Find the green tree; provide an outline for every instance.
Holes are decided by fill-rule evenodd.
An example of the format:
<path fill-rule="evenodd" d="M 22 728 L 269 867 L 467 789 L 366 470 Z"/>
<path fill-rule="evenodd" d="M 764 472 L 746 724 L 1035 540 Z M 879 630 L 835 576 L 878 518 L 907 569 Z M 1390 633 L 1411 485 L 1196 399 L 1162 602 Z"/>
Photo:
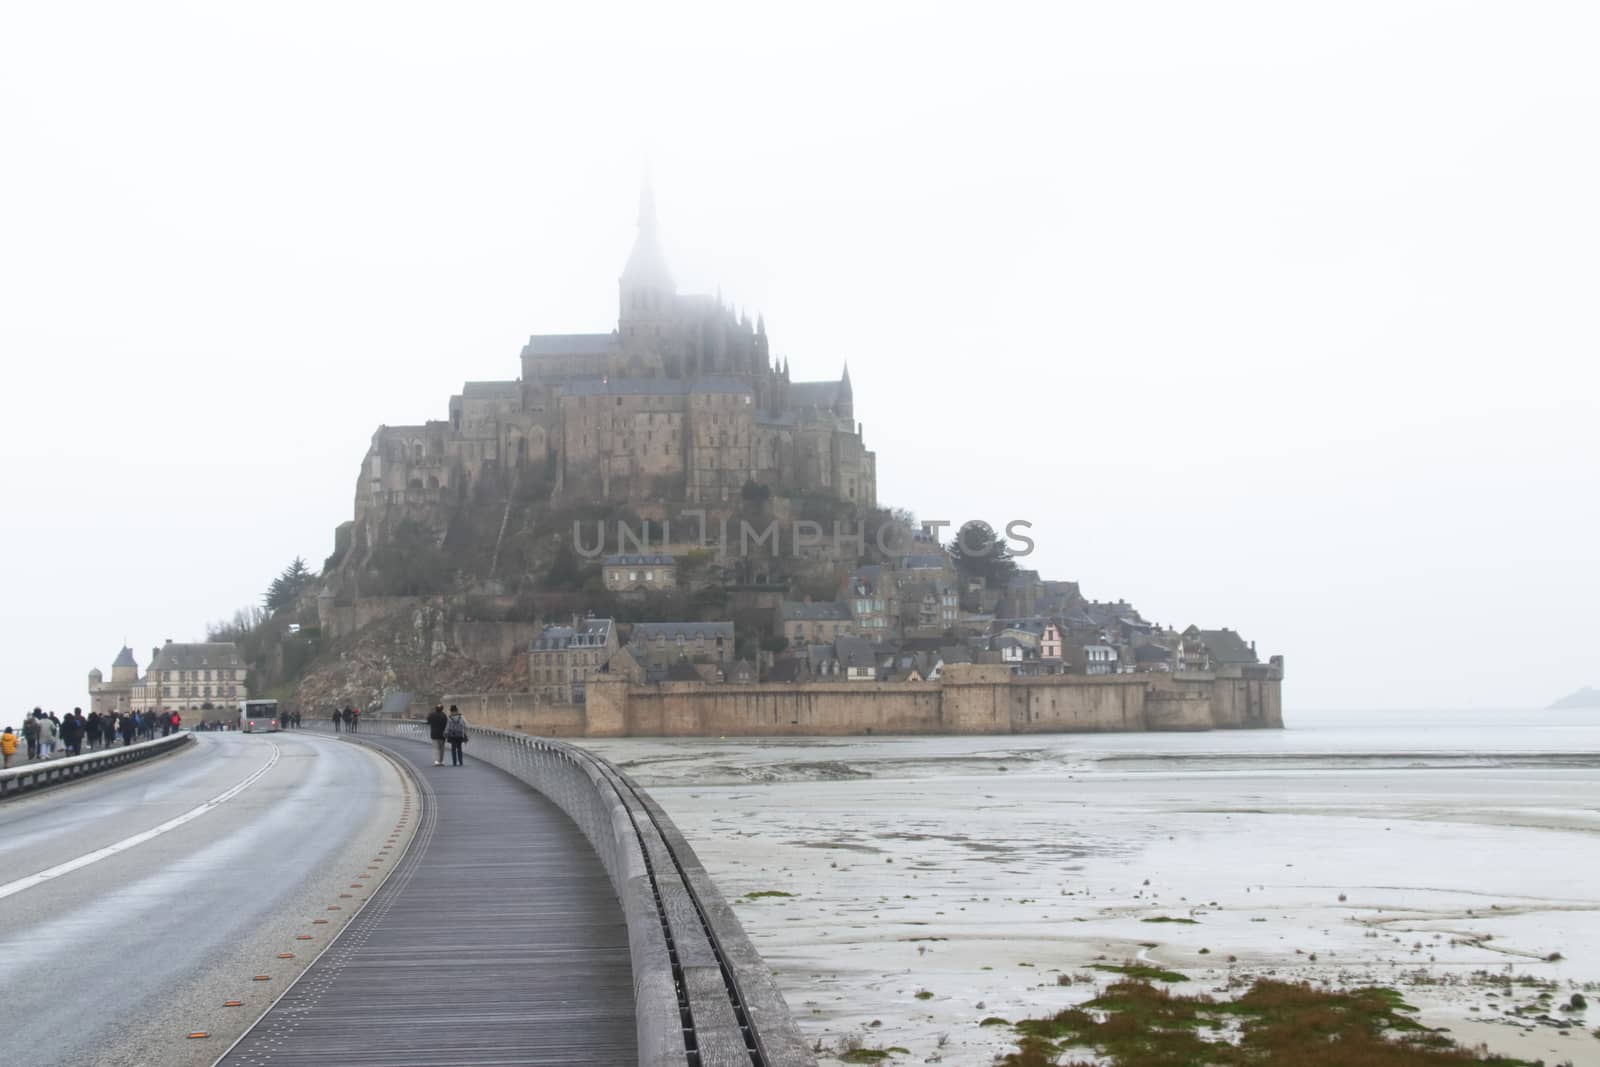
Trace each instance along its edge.
<path fill-rule="evenodd" d="M 997 537 L 992 527 L 980 520 L 973 520 L 963 526 L 948 547 L 951 558 L 959 574 L 964 578 L 982 577 L 989 588 L 1004 587 L 1016 570 L 1016 565 L 1004 541 Z"/>
<path fill-rule="evenodd" d="M 275 612 L 290 605 L 310 584 L 314 577 L 303 558 L 297 556 L 271 583 L 264 596 L 265 607 L 270 612 Z"/>

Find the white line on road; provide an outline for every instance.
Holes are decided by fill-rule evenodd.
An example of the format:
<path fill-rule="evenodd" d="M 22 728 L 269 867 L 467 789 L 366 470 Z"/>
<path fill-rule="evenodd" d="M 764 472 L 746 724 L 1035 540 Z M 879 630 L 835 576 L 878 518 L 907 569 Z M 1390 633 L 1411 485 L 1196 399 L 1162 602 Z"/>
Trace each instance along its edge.
<path fill-rule="evenodd" d="M 279 760 L 280 750 L 276 744 L 272 744 L 272 755 L 268 762 L 248 777 L 205 803 L 157 826 L 50 868 L 0 886 L 0 900 L 127 850 L 153 839 L 196 819 L 236 796 L 268 772 Z"/>

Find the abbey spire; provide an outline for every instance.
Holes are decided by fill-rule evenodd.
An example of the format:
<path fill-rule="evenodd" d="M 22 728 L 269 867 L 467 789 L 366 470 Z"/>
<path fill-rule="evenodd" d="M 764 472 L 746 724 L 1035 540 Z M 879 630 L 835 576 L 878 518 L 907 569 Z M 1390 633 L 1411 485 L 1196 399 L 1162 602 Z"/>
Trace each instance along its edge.
<path fill-rule="evenodd" d="M 653 189 L 647 175 L 641 186 L 636 239 L 619 280 L 620 298 L 619 329 L 624 337 L 634 335 L 641 325 L 653 325 L 671 316 L 675 287 L 658 237 Z"/>

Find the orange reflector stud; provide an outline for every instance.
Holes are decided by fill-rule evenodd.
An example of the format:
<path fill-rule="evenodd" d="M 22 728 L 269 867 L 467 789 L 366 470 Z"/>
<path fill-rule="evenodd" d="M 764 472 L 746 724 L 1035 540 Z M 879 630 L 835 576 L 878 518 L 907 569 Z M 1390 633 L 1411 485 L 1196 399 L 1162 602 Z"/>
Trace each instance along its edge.
<path fill-rule="evenodd" d="M 277 958 L 282 959 L 290 959 L 294 958 L 294 954 L 287 952 L 277 953 Z"/>
<path fill-rule="evenodd" d="M 243 1002 L 239 1000 L 228 1000 L 223 1003 L 223 1006 L 228 1007 L 233 1007 L 242 1006 Z"/>
<path fill-rule="evenodd" d="M 311 940 L 313 936 L 305 934 L 296 935 L 296 940 Z"/>
<path fill-rule="evenodd" d="M 194 1031 L 187 1034 L 187 1039 L 201 1039 L 210 1037 L 210 1033 L 205 1031 Z"/>
<path fill-rule="evenodd" d="M 257 975 L 251 980 L 260 982 L 261 981 L 271 981 L 270 976 L 266 975 Z"/>
<path fill-rule="evenodd" d="M 331 905 L 333 906 L 328 906 L 326 910 L 333 911 L 342 910 L 341 906 L 335 905 Z"/>

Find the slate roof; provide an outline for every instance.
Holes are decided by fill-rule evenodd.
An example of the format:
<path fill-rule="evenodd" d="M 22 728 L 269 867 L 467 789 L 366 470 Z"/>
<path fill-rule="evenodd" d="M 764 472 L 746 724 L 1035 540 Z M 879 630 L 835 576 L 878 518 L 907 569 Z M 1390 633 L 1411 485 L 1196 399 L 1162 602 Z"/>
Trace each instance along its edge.
<path fill-rule="evenodd" d="M 768 675 L 768 680 L 776 682 L 788 682 L 797 681 L 804 676 L 806 664 L 799 656 L 780 659 L 771 668 Z"/>
<path fill-rule="evenodd" d="M 679 660 L 668 667 L 665 676 L 666 681 L 680 681 L 703 682 L 705 678 L 695 669 L 694 665 L 685 660 Z"/>
<path fill-rule="evenodd" d="M 149 669 L 157 671 L 228 668 L 240 668 L 246 666 L 233 642 L 175 644 L 169 642 L 157 651 Z"/>
<path fill-rule="evenodd" d="M 514 381 L 470 381 L 463 384 L 463 397 L 486 397 L 521 398 L 521 383 Z"/>
<path fill-rule="evenodd" d="M 532 355 L 597 355 L 606 354 L 619 347 L 616 337 L 610 333 L 600 334 L 569 334 L 531 335 L 523 352 Z"/>
<path fill-rule="evenodd" d="M 834 643 L 834 650 L 837 657 L 841 662 L 850 667 L 867 667 L 876 668 L 877 658 L 873 645 L 865 639 L 856 637 L 839 637 Z"/>
<path fill-rule="evenodd" d="M 573 647 L 591 647 L 605 645 L 613 621 L 608 618 L 585 619 L 578 627 L 559 625 L 546 626 L 539 637 L 534 640 L 531 647 L 535 651 L 557 651 Z"/>
<path fill-rule="evenodd" d="M 734 624 L 730 621 L 682 621 L 678 622 L 634 623 L 629 640 L 635 642 L 656 640 L 675 641 L 682 640 L 686 642 L 702 638 L 711 643 L 719 637 L 730 643 L 734 637 Z"/>
<path fill-rule="evenodd" d="M 1170 663 L 1173 655 L 1172 651 L 1160 645 L 1151 643 L 1134 646 L 1134 657 L 1137 663 Z"/>
<path fill-rule="evenodd" d="M 1256 654 L 1238 633 L 1227 628 L 1216 630 L 1201 630 L 1200 635 L 1213 662 L 1224 664 L 1242 664 L 1258 662 Z"/>
<path fill-rule="evenodd" d="M 113 668 L 122 667 L 138 667 L 131 647 L 124 646 L 118 654 L 112 664 Z"/>

